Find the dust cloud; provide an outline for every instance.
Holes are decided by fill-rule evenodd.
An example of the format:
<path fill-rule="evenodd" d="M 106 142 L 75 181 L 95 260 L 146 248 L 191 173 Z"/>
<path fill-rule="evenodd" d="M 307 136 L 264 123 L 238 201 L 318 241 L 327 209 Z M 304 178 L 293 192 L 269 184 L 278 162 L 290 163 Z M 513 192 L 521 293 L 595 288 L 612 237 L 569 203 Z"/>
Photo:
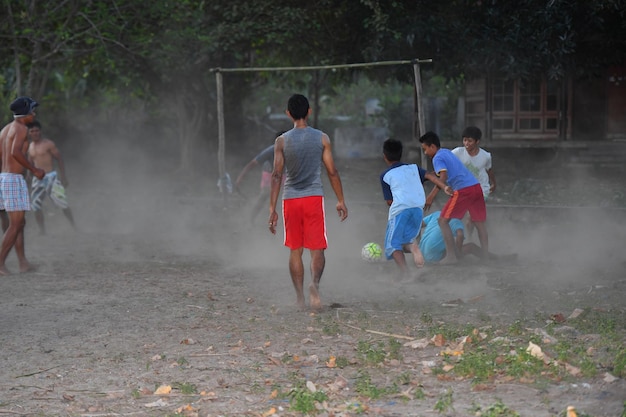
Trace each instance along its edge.
<path fill-rule="evenodd" d="M 283 246 L 281 224 L 276 235 L 271 235 L 266 227 L 267 205 L 263 207 L 255 222 L 250 222 L 250 210 L 257 197 L 260 171 L 258 167 L 249 173 L 242 187 L 242 194 L 234 193 L 225 199 L 217 187 L 217 156 L 206 151 L 206 175 L 197 175 L 178 166 L 178 155 L 173 148 L 163 152 L 133 138 L 113 137 L 100 133 L 78 149 L 64 152 L 70 184 L 67 193 L 81 234 L 101 236 L 103 243 L 118 246 L 102 255 L 121 261 L 143 261 L 169 255 L 194 262 L 213 262 L 223 270 L 247 277 L 248 288 L 280 305 L 291 305 L 295 299 L 288 270 L 288 249 Z M 381 196 L 378 174 L 385 168 L 383 160 L 337 160 L 342 178 L 350 217 L 344 224 L 339 221 L 335 212 L 336 199 L 326 179 L 325 184 L 329 248 L 326 253 L 327 263 L 321 286 L 323 302 L 343 304 L 362 302 L 392 305 L 399 302 L 418 303 L 470 298 L 482 295 L 496 287 L 515 285 L 540 291 L 548 286 L 562 289 L 584 287 L 623 274 L 625 265 L 620 243 L 626 238 L 624 211 L 617 210 L 516 207 L 488 205 L 488 226 L 491 251 L 497 254 L 518 253 L 518 259 L 512 264 L 484 265 L 472 258 L 454 267 L 431 265 L 419 271 L 414 268 L 415 282 L 399 286 L 391 283 L 396 270 L 393 262 L 369 264 L 360 259 L 360 248 L 369 241 L 382 243 L 386 226 L 387 207 Z M 75 239 L 59 212 L 48 202 L 45 207 L 50 240 Z M 233 178 L 260 147 L 245 154 L 233 152 L 227 156 L 227 170 Z M 309 285 L 308 255 L 305 251 L 305 287 Z M 552 181 L 568 183 L 568 178 L 551 178 Z M 35 225 L 32 219 L 29 233 L 35 235 Z"/>

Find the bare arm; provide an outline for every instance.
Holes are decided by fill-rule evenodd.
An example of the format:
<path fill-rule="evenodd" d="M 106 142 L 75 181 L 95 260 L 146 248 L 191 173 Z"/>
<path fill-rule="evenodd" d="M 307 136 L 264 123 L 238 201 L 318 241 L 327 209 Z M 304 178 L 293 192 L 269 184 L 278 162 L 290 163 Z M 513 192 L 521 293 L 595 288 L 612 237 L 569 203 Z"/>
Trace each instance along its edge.
<path fill-rule="evenodd" d="M 278 215 L 276 211 L 276 206 L 282 181 L 284 166 L 284 138 L 280 135 L 276 140 L 274 148 L 274 162 L 271 181 L 270 195 L 269 218 L 268 222 L 270 231 L 273 235 L 276 233 L 276 227 L 278 219 Z"/>
<path fill-rule="evenodd" d="M 26 134 L 18 134 L 13 141 L 12 146 L 10 151 L 11 157 L 23 167 L 32 172 L 37 178 L 42 179 L 46 173 L 43 170 L 36 167 L 29 161 L 25 154 L 28 150 L 28 143 L 26 140 Z"/>
<path fill-rule="evenodd" d="M 322 142 L 324 147 L 322 156 L 322 160 L 325 167 L 332 187 L 338 201 L 336 207 L 339 216 L 342 222 L 348 217 L 348 211 L 345 204 L 341 180 L 338 172 L 336 168 L 332 154 L 332 150 L 330 140 L 328 136 L 325 133 L 322 137 Z"/>
<path fill-rule="evenodd" d="M 496 189 L 496 181 L 494 172 L 492 168 L 491 168 L 487 170 L 490 186 L 490 193 L 494 193 Z"/>
<path fill-rule="evenodd" d="M 69 184 L 66 177 L 64 161 L 62 157 L 60 152 L 53 142 L 50 148 L 49 147 L 49 152 L 53 158 L 57 161 L 57 163 L 59 170 L 60 179 L 62 184 L 67 187 Z"/>
<path fill-rule="evenodd" d="M 427 173 L 426 176 L 427 179 L 432 182 L 439 188 L 445 191 L 447 195 L 452 195 L 453 191 L 451 187 L 446 184 L 447 180 L 447 171 L 443 170 L 439 172 L 439 177 L 431 172 Z M 436 195 L 435 189 L 428 195 L 432 194 Z"/>
<path fill-rule="evenodd" d="M 251 169 L 259 163 L 255 160 L 257 159 L 251 159 L 253 160 L 249 161 L 238 176 L 235 183 L 235 187 L 238 188 L 244 177 L 250 170 Z"/>

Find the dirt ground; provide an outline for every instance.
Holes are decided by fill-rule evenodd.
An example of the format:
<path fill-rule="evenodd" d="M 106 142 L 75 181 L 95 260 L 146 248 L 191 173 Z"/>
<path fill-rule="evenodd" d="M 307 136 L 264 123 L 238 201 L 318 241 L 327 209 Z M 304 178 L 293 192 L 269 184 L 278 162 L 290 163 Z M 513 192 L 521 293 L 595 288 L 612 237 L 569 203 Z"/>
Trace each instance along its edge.
<path fill-rule="evenodd" d="M 580 332 L 559 319 L 557 325 L 549 319 L 559 314 L 566 318 L 577 309 L 608 312 L 616 318 L 615 333 L 625 341 L 626 264 L 622 242 L 626 241 L 623 171 L 595 176 L 575 167 L 566 172 L 541 165 L 522 171 L 500 166 L 498 192 L 488 207 L 490 242 L 493 253 L 518 253 L 518 262 L 485 264 L 470 260 L 455 266 L 427 266 L 414 281 L 393 284 L 391 278 L 396 269 L 392 263 L 369 264 L 359 259 L 362 244 L 383 239 L 387 209 L 379 191 L 378 174 L 384 167 L 382 161 L 339 161 L 350 216 L 344 224 L 335 219 L 333 192 L 327 187 L 329 249 L 321 290 L 325 310 L 317 314 L 297 311 L 281 236 L 272 236 L 265 228 L 265 210 L 251 226 L 249 212 L 259 173 L 251 173 L 243 191 L 249 198 L 234 194 L 225 204 L 212 181 L 165 180 L 152 175 L 120 173 L 102 163 L 85 170 L 69 160 L 71 202 L 80 231 L 73 232 L 59 210 L 47 204 L 48 235 L 39 237 L 34 219 L 29 216 L 26 234 L 27 255 L 39 270 L 0 278 L 0 415 L 69 416 L 292 416 L 303 415 L 284 393 L 310 393 L 313 386 L 328 396 L 312 414 L 326 416 L 461 416 L 514 414 L 478 414 L 494 404 L 502 404 L 524 417 L 562 416 L 568 405 L 594 417 L 624 416 L 625 379 L 611 377 L 612 368 L 602 365 L 601 348 L 594 351 L 597 372 L 590 376 L 567 374 L 558 378 L 494 377 L 481 384 L 441 369 L 449 343 L 437 346 L 431 328 L 467 327 L 469 334 L 504 338 L 512 350 L 523 350 L 530 344 L 525 331 L 520 336 L 500 331 L 520 326 L 546 336 L 547 330 L 576 347 L 597 336 L 594 331 Z M 363 346 L 384 348 L 395 353 L 374 364 L 365 359 Z M 395 386 L 399 389 L 377 398 L 363 394 L 363 381 L 377 387 Z M 567 194 L 576 203 L 587 208 L 556 208 Z M 11 253 L 6 266 L 16 271 L 16 257 Z"/>

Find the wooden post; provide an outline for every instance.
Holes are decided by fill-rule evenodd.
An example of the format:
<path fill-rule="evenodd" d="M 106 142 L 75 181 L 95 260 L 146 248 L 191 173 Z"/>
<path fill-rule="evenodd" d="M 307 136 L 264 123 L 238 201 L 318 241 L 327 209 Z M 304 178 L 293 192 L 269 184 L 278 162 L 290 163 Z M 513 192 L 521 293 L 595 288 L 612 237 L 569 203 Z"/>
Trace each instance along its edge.
<path fill-rule="evenodd" d="M 415 111 L 418 124 L 414 129 L 414 140 L 417 145 L 421 155 L 421 167 L 426 170 L 428 166 L 428 161 L 426 155 L 421 151 L 421 147 L 419 143 L 419 139 L 425 132 L 425 119 L 422 101 L 422 87 L 420 69 L 419 60 L 415 59 L 413 62 L 413 66 L 415 83 Z"/>
<path fill-rule="evenodd" d="M 218 161 L 219 179 L 223 178 L 226 171 L 225 168 L 225 128 L 224 115 L 223 92 L 223 85 L 222 74 L 218 68 L 216 72 L 217 107 L 218 127 Z"/>

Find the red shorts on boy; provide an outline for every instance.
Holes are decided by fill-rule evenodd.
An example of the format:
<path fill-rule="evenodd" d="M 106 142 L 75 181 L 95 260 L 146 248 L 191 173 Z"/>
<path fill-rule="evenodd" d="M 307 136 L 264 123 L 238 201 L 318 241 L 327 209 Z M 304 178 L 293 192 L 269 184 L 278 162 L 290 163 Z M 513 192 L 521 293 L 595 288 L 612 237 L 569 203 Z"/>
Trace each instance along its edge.
<path fill-rule="evenodd" d="M 486 221 L 486 208 L 484 196 L 480 184 L 475 184 L 475 185 L 463 188 L 454 192 L 450 199 L 446 202 L 441 211 L 440 217 L 448 219 L 456 218 L 457 219 L 462 219 L 465 213 L 469 211 L 471 220 L 475 222 L 482 222 Z"/>
<path fill-rule="evenodd" d="M 283 200 L 282 206 L 283 220 L 285 231 L 284 245 L 292 249 L 298 249 L 303 247 L 312 250 L 321 250 L 327 248 L 327 240 L 325 222 L 324 201 L 322 196 L 310 196 Z"/>

